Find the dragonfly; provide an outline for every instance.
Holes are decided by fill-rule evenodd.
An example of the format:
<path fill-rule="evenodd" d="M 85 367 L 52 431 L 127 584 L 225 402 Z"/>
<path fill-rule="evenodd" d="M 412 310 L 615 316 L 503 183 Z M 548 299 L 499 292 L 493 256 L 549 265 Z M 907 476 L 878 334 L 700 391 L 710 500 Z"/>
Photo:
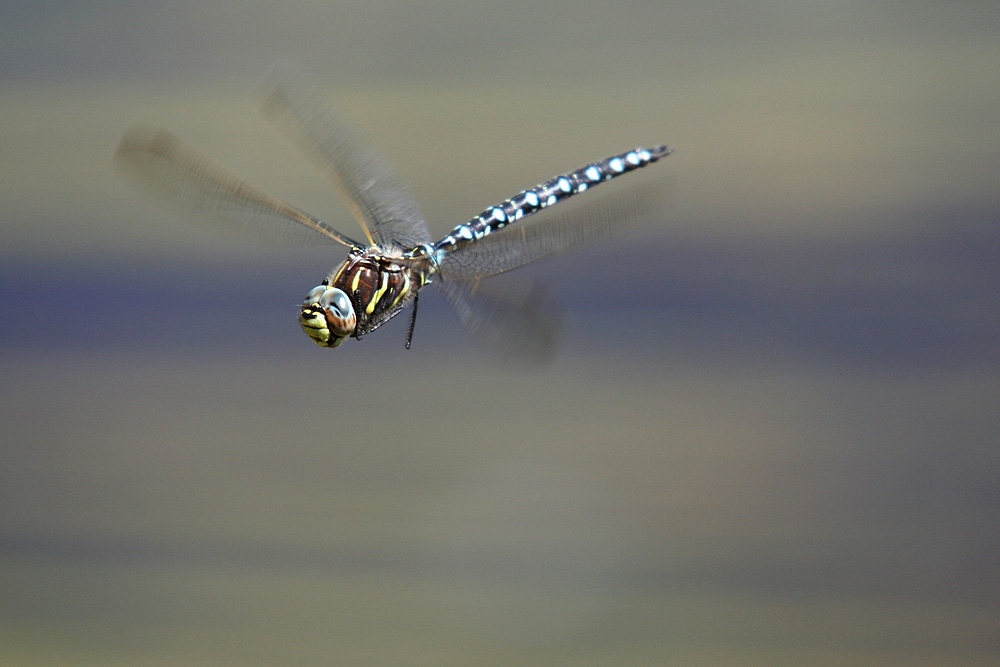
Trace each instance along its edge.
<path fill-rule="evenodd" d="M 320 347 L 335 348 L 348 338 L 362 339 L 410 307 L 405 347 L 411 347 L 420 290 L 433 284 L 457 313 L 463 325 L 493 356 L 508 360 L 548 348 L 534 290 L 520 304 L 486 289 L 482 280 L 601 238 L 611 238 L 623 220 L 642 213 L 642 197 L 624 197 L 543 224 L 523 225 L 521 220 L 623 175 L 655 163 L 673 152 L 665 146 L 632 149 L 549 179 L 491 207 L 434 241 L 415 200 L 387 159 L 320 95 L 278 83 L 265 93 L 262 108 L 268 118 L 282 127 L 334 184 L 359 223 L 365 240 L 357 241 L 323 221 L 258 189 L 164 128 L 137 126 L 126 131 L 116 151 L 115 164 L 130 178 L 226 232 L 246 240 L 277 244 L 323 241 L 347 247 L 347 256 L 320 284 L 309 291 L 299 307 L 298 320 L 303 331 Z"/>

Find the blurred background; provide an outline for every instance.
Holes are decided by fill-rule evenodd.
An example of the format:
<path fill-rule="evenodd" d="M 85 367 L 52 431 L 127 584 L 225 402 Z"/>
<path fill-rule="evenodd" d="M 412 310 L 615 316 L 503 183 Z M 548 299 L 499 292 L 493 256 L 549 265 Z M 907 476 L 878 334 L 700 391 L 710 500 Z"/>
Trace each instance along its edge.
<path fill-rule="evenodd" d="M 992 665 L 1000 661 L 1000 338 L 1000 124 L 1000 23 L 994 2 L 929 0 L 522 2 L 46 2 L 6 1 L 0 33 L 0 662 L 6 665 L 354 664 L 359 665 L 657 664 Z M 521 278 L 542 279 L 566 319 L 564 343 L 553 365 L 528 373 L 499 369 L 476 351 L 438 295 L 423 298 L 412 351 L 404 351 L 405 318 L 332 351 L 317 348 L 298 329 L 295 304 L 343 257 L 336 249 L 248 249 L 205 234 L 121 182 L 111 159 L 122 132 L 135 122 L 166 126 L 254 183 L 357 237 L 356 224 L 320 175 L 257 113 L 253 87 L 276 61 L 293 62 L 321 80 L 399 168 L 438 236 L 487 207 L 552 175 L 636 146 L 668 143 L 677 152 L 655 169 L 670 193 L 662 219 L 619 241 L 525 269 Z"/>

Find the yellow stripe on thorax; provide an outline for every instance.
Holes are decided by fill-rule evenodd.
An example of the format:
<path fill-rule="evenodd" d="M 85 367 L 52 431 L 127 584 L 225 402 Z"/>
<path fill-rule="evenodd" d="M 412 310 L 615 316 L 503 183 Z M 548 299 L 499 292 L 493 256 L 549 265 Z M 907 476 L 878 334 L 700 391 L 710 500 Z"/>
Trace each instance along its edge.
<path fill-rule="evenodd" d="M 380 286 L 373 296 L 371 300 L 368 304 L 365 309 L 366 314 L 372 314 L 378 302 L 384 295 L 388 287 L 388 273 L 382 271 L 382 278 Z M 354 289 L 358 289 L 355 286 Z"/>
<path fill-rule="evenodd" d="M 346 261 L 338 270 L 329 280 L 329 285 L 332 286 L 336 284 L 341 278 L 348 265 Z"/>
<path fill-rule="evenodd" d="M 410 285 L 410 280 L 407 270 L 402 272 L 404 282 L 401 290 L 394 300 L 391 307 L 395 307 L 406 294 L 408 293 Z"/>

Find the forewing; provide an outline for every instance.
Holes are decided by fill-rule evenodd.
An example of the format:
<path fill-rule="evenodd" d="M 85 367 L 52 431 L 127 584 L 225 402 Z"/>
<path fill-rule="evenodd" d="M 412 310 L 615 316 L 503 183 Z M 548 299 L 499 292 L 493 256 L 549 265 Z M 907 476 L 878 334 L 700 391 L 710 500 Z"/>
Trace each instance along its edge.
<path fill-rule="evenodd" d="M 440 273 L 445 280 L 469 280 L 503 273 L 553 255 L 569 251 L 593 243 L 614 241 L 642 223 L 660 218 L 665 207 L 666 182 L 661 179 L 629 187 L 589 202 L 585 193 L 565 211 L 540 213 L 537 219 L 524 224 L 517 223 L 454 252 L 445 255 L 440 261 Z"/>
<path fill-rule="evenodd" d="M 140 126 L 129 129 L 124 135 L 115 154 L 115 163 L 125 176 L 137 182 L 158 196 L 196 215 L 198 221 L 227 235 L 244 241 L 265 243 L 271 245 L 295 245 L 327 239 L 353 248 L 356 243 L 319 220 L 250 185 L 207 156 L 164 129 Z"/>
<path fill-rule="evenodd" d="M 387 247 L 393 245 L 406 249 L 431 241 L 425 221 L 415 201 L 387 159 L 326 102 L 317 90 L 290 76 L 283 75 L 280 79 L 274 76 L 264 85 L 262 108 L 266 116 L 286 132 L 307 156 L 318 165 L 337 187 L 354 213 L 368 239 Z"/>

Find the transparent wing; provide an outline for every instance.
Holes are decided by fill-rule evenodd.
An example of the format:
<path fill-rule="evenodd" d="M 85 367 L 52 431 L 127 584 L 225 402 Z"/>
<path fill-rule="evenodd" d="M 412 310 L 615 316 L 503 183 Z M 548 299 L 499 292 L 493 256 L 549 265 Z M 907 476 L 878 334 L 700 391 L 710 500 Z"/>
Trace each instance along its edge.
<path fill-rule="evenodd" d="M 159 196 L 195 214 L 208 226 L 240 240 L 277 245 L 292 245 L 318 241 L 323 238 L 356 248 L 357 243 L 321 221 L 248 184 L 213 160 L 164 129 L 139 126 L 126 131 L 115 154 L 115 163 L 122 173 Z"/>
<path fill-rule="evenodd" d="M 666 205 L 667 183 L 661 179 L 622 189 L 592 202 L 588 202 L 586 193 L 579 198 L 583 204 L 554 214 L 540 214 L 538 220 L 522 225 L 517 223 L 454 252 L 445 255 L 440 261 L 440 274 L 444 280 L 468 280 L 490 276 L 509 271 L 552 255 L 569 251 L 591 243 L 615 240 L 629 229 L 660 216 Z"/>
<path fill-rule="evenodd" d="M 496 291 L 480 281 L 439 281 L 433 283 L 456 313 L 463 326 L 475 342 L 488 356 L 506 366 L 526 368 L 544 366 L 551 362 L 559 345 L 562 320 L 558 310 L 546 303 L 543 284 L 534 281 L 529 289 Z"/>
<path fill-rule="evenodd" d="M 322 168 L 327 177 L 336 185 L 357 218 L 369 241 L 387 247 L 394 245 L 406 249 L 431 241 L 425 221 L 415 201 L 387 159 L 333 110 L 317 91 L 285 74 L 279 79 L 273 75 L 264 86 L 262 108 L 265 115 L 287 133 L 309 158 Z"/>

